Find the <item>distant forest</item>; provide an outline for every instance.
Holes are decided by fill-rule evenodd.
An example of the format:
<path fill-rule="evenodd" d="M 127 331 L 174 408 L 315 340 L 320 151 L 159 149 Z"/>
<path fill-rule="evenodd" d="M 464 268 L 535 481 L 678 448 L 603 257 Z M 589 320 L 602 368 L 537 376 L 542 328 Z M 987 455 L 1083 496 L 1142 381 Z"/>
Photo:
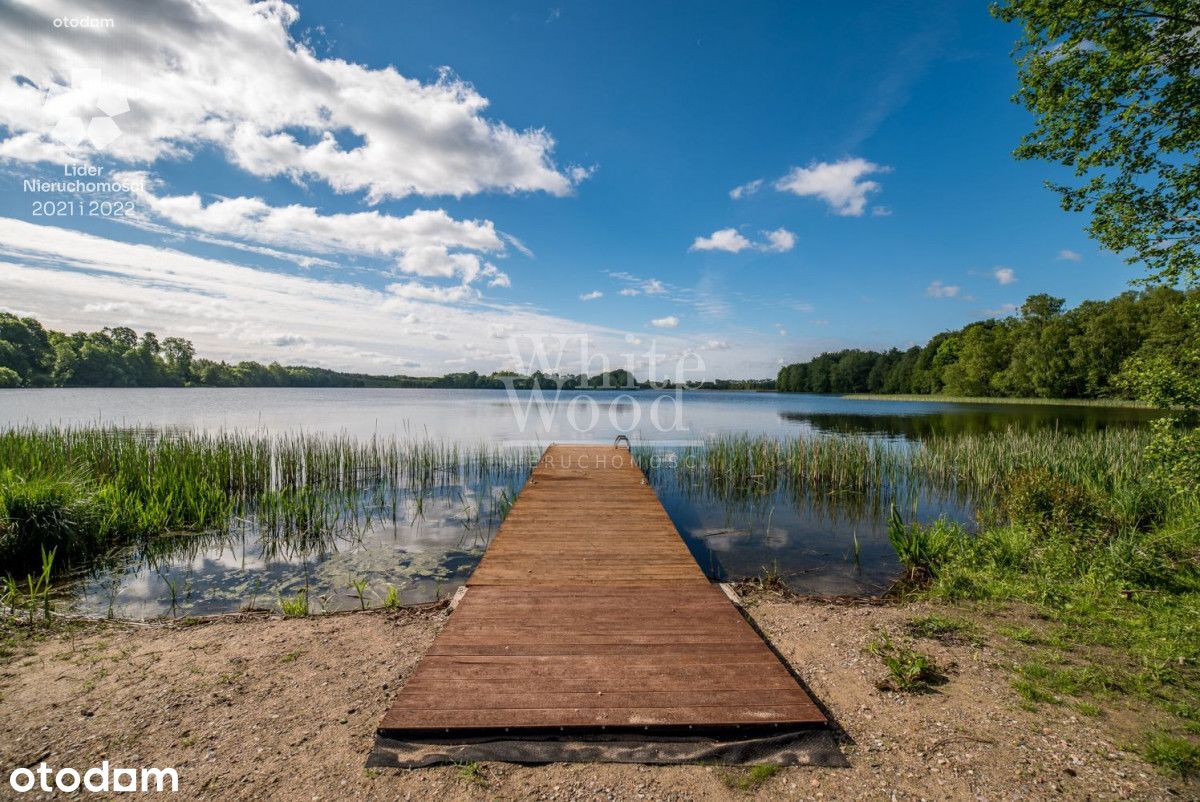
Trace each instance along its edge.
<path fill-rule="evenodd" d="M 636 389 L 648 387 L 622 368 L 595 376 L 520 375 L 509 371 L 482 375 L 473 371 L 433 377 L 347 373 L 322 368 L 242 361 L 234 364 L 197 357 L 192 342 L 178 337 L 158 338 L 152 331 L 140 335 L 129 327 L 112 327 L 93 332 L 64 333 L 45 329 L 36 319 L 0 312 L 0 388 L 41 387 L 332 387 L 503 389 L 509 381 L 515 388 L 617 388 Z M 704 383 L 699 389 L 773 389 L 774 381 L 717 380 Z"/>
<path fill-rule="evenodd" d="M 937 394 L 992 397 L 1081 398 L 1129 397 L 1122 384 L 1122 369 L 1129 357 L 1183 352 L 1189 342 L 1196 342 L 1196 322 L 1184 310 L 1185 292 L 1161 287 L 1142 292 L 1128 291 L 1108 301 L 1088 301 L 1064 312 L 1064 299 L 1044 294 L 1030 295 L 1015 316 L 973 323 L 956 331 L 938 333 L 924 345 L 902 350 L 876 351 L 853 349 L 823 354 L 807 362 L 786 365 L 778 371 L 777 389 L 787 392 L 910 394 Z"/>

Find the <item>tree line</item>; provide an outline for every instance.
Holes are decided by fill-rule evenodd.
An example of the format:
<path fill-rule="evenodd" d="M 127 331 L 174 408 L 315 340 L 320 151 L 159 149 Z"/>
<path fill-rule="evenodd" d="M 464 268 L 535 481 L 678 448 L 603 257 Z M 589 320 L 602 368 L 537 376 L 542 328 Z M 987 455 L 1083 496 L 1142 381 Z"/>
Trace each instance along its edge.
<path fill-rule="evenodd" d="M 358 387 L 389 388 L 520 389 L 639 389 L 651 386 L 622 368 L 594 375 L 520 374 L 506 370 L 486 374 L 470 371 L 430 377 L 341 372 L 323 368 L 243 361 L 234 364 L 198 357 L 191 341 L 177 337 L 158 338 L 152 331 L 140 334 L 128 327 L 105 328 L 98 331 L 67 334 L 46 329 L 36 319 L 0 312 L 0 388 L 39 387 Z M 706 381 L 699 389 L 771 389 L 774 381 L 722 380 Z"/>
<path fill-rule="evenodd" d="M 1195 304 L 1198 292 L 1161 286 L 1142 291 L 1129 291 L 1107 301 L 1088 301 L 1064 311 L 1064 299 L 1044 294 L 1030 295 L 1014 316 L 972 323 L 958 330 L 938 333 L 923 346 L 883 351 L 849 349 L 820 355 L 810 361 L 786 365 L 778 372 L 777 389 L 787 392 L 840 393 L 925 394 L 996 397 L 1079 398 L 1129 397 L 1127 368 L 1134 360 L 1173 354 L 1184 355 L 1200 333 L 1188 303 Z"/>

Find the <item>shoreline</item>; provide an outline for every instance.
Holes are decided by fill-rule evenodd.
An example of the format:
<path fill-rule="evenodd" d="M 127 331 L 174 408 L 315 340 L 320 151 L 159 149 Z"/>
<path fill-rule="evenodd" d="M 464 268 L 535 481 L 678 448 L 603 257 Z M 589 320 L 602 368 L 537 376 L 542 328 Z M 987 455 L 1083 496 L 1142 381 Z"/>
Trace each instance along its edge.
<path fill-rule="evenodd" d="M 1024 406 L 1063 406 L 1155 410 L 1159 409 L 1148 402 L 1131 399 L 1061 399 L 949 396 L 913 394 L 886 394 L 855 393 L 851 394 L 827 394 L 831 397 L 836 397 L 848 400 L 916 402 L 992 405 L 993 404 Z"/>
<path fill-rule="evenodd" d="M 839 605 L 761 592 L 741 597 L 744 612 L 829 712 L 849 768 L 790 767 L 778 769 L 696 765 L 660 766 L 585 763 L 532 766 L 486 763 L 407 770 L 367 770 L 364 765 L 380 717 L 448 617 L 444 607 L 295 618 L 261 614 L 144 626 L 102 621 L 62 625 L 27 637 L 12 622 L 3 622 L 0 723 L 7 735 L 0 747 L 0 760 L 12 767 L 43 761 L 57 768 L 100 765 L 175 767 L 179 772 L 179 798 L 250 798 L 629 799 L 920 798 L 1068 798 L 1173 799 L 1196 794 L 1198 784 L 1162 773 L 1129 749 L 1147 718 L 1162 718 L 1161 710 L 1128 698 L 1095 700 L 1105 708 L 1095 716 L 1073 699 L 1029 709 L 1011 682 L 1010 665 L 1036 653 L 1036 647 L 1003 636 L 1008 627 L 1039 627 L 1037 616 L 1019 608 L 966 608 L 921 602 L 880 605 Z M 883 635 L 929 654 L 945 670 L 947 681 L 921 693 L 900 693 L 886 688 L 886 670 L 869 647 Z M 971 636 L 918 637 L 911 634 L 912 621 L 950 615 L 972 626 Z"/>

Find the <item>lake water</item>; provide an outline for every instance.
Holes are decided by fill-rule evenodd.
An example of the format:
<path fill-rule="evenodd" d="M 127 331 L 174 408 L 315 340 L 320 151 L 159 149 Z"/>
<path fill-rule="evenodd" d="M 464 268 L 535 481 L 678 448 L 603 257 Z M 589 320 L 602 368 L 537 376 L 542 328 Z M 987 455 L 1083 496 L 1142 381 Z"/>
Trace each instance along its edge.
<path fill-rule="evenodd" d="M 556 441 L 612 442 L 618 433 L 669 456 L 677 447 L 722 434 L 763 434 L 777 437 L 862 435 L 901 442 L 940 433 L 1002 431 L 1010 427 L 1085 430 L 1145 424 L 1151 412 L 1101 407 L 992 405 L 852 400 L 832 396 L 762 393 L 616 391 L 531 394 L 498 391 L 334 389 L 68 389 L 0 391 L 0 427 L 105 425 L 149 429 L 274 433 L 299 432 L 536 447 Z M 305 587 L 313 610 L 354 608 L 363 602 L 377 606 L 393 586 L 406 604 L 447 595 L 465 581 L 495 532 L 501 516 L 500 498 L 516 496 L 529 470 L 527 464 L 492 475 L 447 478 L 432 487 L 392 489 L 378 500 L 365 491 L 363 503 L 391 511 L 352 531 L 287 542 L 262 539 L 252 527 L 232 534 L 165 537 L 114 556 L 77 583 L 74 605 L 83 612 L 133 618 L 233 611 L 249 604 L 271 607 Z M 880 593 L 900 570 L 886 536 L 885 509 L 875 500 L 773 492 L 749 499 L 721 498 L 667 472 L 658 472 L 655 489 L 701 567 L 714 578 L 737 579 L 774 569 L 799 593 Z M 928 521 L 943 514 L 968 522 L 971 506 L 960 499 L 923 495 L 917 499 L 918 518 Z"/>

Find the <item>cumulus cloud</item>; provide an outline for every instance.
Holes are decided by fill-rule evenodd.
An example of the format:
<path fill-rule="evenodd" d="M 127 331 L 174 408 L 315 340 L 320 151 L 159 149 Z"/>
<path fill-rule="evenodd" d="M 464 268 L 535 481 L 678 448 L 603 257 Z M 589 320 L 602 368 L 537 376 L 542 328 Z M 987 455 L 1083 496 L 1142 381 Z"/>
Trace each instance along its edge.
<path fill-rule="evenodd" d="M 1002 266 L 997 266 L 992 273 L 993 276 L 1000 285 L 1008 285 L 1013 283 L 1017 280 L 1015 275 L 1015 271 L 1011 268 Z"/>
<path fill-rule="evenodd" d="M 935 298 L 955 298 L 960 297 L 961 291 L 961 287 L 956 285 L 949 285 L 945 284 L 940 280 L 935 280 L 930 283 L 926 289 L 926 295 Z"/>
<path fill-rule="evenodd" d="M 693 251 L 710 251 L 715 250 L 736 253 L 752 247 L 752 243 L 734 228 L 726 228 L 714 232 L 708 237 L 696 237 L 689 249 Z"/>
<path fill-rule="evenodd" d="M 626 296 L 628 297 L 640 295 L 642 293 L 639 289 L 632 287 L 625 287 L 620 290 L 619 293 L 622 296 Z"/>
<path fill-rule="evenodd" d="M 1071 249 L 1061 249 L 1058 254 L 1057 259 L 1063 261 L 1080 262 L 1083 258 L 1081 254 Z"/>
<path fill-rule="evenodd" d="M 688 250 L 692 251 L 722 251 L 732 253 L 737 253 L 748 249 L 772 252 L 787 252 L 795 246 L 795 234 L 783 228 L 763 232 L 764 241 L 756 243 L 751 241 L 732 227 L 713 232 L 709 237 L 697 237 Z"/>
<path fill-rule="evenodd" d="M 764 250 L 779 252 L 785 252 L 789 251 L 794 247 L 796 240 L 795 235 L 791 232 L 783 228 L 780 228 L 772 231 L 764 232 L 767 242 L 762 246 Z"/>
<path fill-rule="evenodd" d="M 760 189 L 764 182 L 764 180 L 760 178 L 735 187 L 729 191 L 729 197 L 736 200 L 756 193 Z"/>
<path fill-rule="evenodd" d="M 881 189 L 880 183 L 864 178 L 872 174 L 889 172 L 890 168 L 876 164 L 861 158 L 848 158 L 835 162 L 812 162 L 806 167 L 793 167 L 791 171 L 775 183 L 776 190 L 802 196 L 816 197 L 825 201 L 836 214 L 846 216 L 860 216 L 864 213 L 868 194 Z"/>
<path fill-rule="evenodd" d="M 371 202 L 417 194 L 462 196 L 487 191 L 540 191 L 565 196 L 591 169 L 558 166 L 552 156 L 556 141 L 543 129 L 518 130 L 486 116 L 489 100 L 445 67 L 434 80 L 424 81 L 405 76 L 392 67 L 375 68 L 335 58 L 321 58 L 292 35 L 300 12 L 287 2 L 248 3 L 243 0 L 141 3 L 113 28 L 62 33 L 51 21 L 79 14 L 79 5 L 69 0 L 47 0 L 37 3 L 5 3 L 0 10 L 0 157 L 16 160 L 66 162 L 93 155 L 94 146 L 87 140 L 70 149 L 51 136 L 54 119 L 92 116 L 100 99 L 96 85 L 71 85 L 66 79 L 71 67 L 84 63 L 100 71 L 102 92 L 127 97 L 130 110 L 119 115 L 120 136 L 104 149 L 105 154 L 126 164 L 149 164 L 161 159 L 182 159 L 210 147 L 247 172 L 263 178 L 286 177 L 298 182 L 317 180 L 342 193 L 363 192 Z"/>
<path fill-rule="evenodd" d="M 651 320 L 651 325 L 658 328 L 664 328 L 671 329 L 676 328 L 679 324 L 679 318 L 673 315 Z"/>
<path fill-rule="evenodd" d="M 595 290 L 590 292 L 582 294 L 578 297 L 582 301 L 589 301 L 596 300 L 603 297 L 603 291 Z"/>

